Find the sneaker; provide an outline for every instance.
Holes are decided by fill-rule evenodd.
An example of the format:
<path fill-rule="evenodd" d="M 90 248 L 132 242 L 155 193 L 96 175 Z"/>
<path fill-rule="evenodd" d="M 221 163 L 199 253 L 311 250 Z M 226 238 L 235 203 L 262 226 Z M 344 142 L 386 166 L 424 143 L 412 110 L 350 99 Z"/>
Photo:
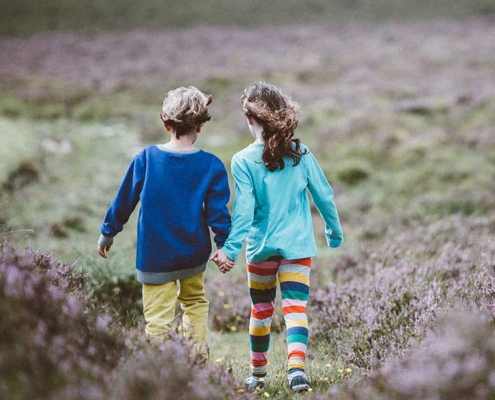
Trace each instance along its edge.
<path fill-rule="evenodd" d="M 244 381 L 244 385 L 245 389 L 249 392 L 254 392 L 255 390 L 263 388 L 265 385 L 265 379 L 266 378 L 262 377 L 251 376 Z"/>
<path fill-rule="evenodd" d="M 292 391 L 297 392 L 310 391 L 312 390 L 311 386 L 304 376 L 298 375 L 300 376 L 296 376 L 291 380 L 290 385 Z"/>

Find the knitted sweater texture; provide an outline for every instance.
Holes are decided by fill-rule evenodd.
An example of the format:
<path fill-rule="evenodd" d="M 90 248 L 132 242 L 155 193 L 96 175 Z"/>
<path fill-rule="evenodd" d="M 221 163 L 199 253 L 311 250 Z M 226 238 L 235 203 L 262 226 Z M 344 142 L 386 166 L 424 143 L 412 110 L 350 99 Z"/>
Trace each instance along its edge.
<path fill-rule="evenodd" d="M 209 228 L 213 231 L 217 247 L 222 247 L 229 233 L 231 219 L 227 206 L 230 195 L 226 170 L 222 162 L 214 155 L 198 149 L 188 152 L 172 152 L 153 146 L 149 146 L 139 153 L 131 163 L 119 189 L 106 214 L 100 230 L 103 236 L 111 239 L 121 231 L 139 202 L 141 203 L 138 220 L 136 257 L 137 277 L 141 283 L 158 284 L 189 277 L 204 271 L 212 249 Z"/>

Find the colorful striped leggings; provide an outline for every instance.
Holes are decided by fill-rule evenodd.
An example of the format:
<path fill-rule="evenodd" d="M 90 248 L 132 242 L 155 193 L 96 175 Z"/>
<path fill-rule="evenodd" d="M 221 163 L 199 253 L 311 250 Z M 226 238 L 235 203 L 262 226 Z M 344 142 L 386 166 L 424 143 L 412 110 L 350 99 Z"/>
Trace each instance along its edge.
<path fill-rule="evenodd" d="M 252 374 L 258 376 L 265 376 L 268 362 L 267 357 L 270 341 L 270 330 L 275 304 L 277 285 L 277 276 L 280 283 L 283 313 L 286 325 L 286 332 L 288 351 L 288 371 L 300 370 L 304 371 L 308 336 L 308 323 L 306 307 L 309 296 L 309 285 L 311 258 L 295 260 L 286 260 L 279 257 L 273 257 L 263 262 L 259 263 L 248 262 L 247 268 L 248 272 L 248 282 L 252 305 L 249 331 L 250 335 L 251 363 Z"/>

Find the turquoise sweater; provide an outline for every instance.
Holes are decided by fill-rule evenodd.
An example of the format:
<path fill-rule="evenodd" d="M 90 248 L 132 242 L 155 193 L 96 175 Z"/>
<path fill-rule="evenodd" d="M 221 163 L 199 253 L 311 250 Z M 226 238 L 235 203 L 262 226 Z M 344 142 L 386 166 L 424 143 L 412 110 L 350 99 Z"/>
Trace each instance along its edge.
<path fill-rule="evenodd" d="M 242 248 L 243 241 L 246 240 L 246 257 L 249 262 L 261 262 L 273 256 L 280 256 L 286 259 L 297 259 L 315 256 L 317 252 L 308 193 L 310 193 L 313 201 L 325 222 L 325 232 L 329 247 L 339 247 L 344 240 L 336 206 L 333 200 L 334 195 L 333 191 L 316 159 L 306 146 L 300 146 L 307 151 L 297 166 L 293 166 L 290 159 L 286 160 L 286 166 L 283 170 L 269 171 L 262 161 L 263 144 L 253 143 L 233 156 L 231 169 L 235 185 L 234 211 L 230 234 L 222 249 L 229 258 L 236 260 Z"/>

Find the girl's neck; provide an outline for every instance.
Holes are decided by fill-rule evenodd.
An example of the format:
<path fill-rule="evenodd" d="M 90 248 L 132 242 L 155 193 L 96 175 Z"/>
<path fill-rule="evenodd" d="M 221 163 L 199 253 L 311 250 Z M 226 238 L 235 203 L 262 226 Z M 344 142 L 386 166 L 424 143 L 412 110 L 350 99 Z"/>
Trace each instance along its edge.
<path fill-rule="evenodd" d="M 252 135 L 255 139 L 255 143 L 260 144 L 264 144 L 264 141 L 262 136 L 263 128 L 256 121 L 252 119 L 248 119 L 248 124 L 250 131 Z"/>

